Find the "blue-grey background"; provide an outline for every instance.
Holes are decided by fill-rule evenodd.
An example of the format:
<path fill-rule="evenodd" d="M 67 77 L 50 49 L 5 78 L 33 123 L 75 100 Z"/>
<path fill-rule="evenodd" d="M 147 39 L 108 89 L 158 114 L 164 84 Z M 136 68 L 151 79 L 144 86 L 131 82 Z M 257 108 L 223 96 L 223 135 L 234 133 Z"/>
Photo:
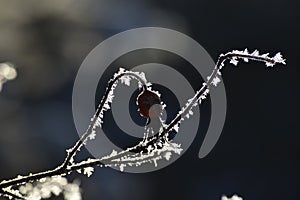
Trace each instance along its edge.
<path fill-rule="evenodd" d="M 231 195 L 236 193 L 247 199 L 300 199 L 299 120 L 299 86 L 298 82 L 299 64 L 299 2 L 290 0 L 240 1 L 235 0 L 219 1 L 184 1 L 149 0 L 139 1 L 91 0 L 83 1 L 65 0 L 43 1 L 34 0 L 22 1 L 13 0 L 9 1 L 0 0 L 0 61 L 9 61 L 17 64 L 18 78 L 14 81 L 6 83 L 0 97 L 0 179 L 10 178 L 20 174 L 26 174 L 52 168 L 58 165 L 65 158 L 65 149 L 71 146 L 78 138 L 73 122 L 71 102 L 73 85 L 77 70 L 85 57 L 98 43 L 115 34 L 128 29 L 145 26 L 156 26 L 169 28 L 183 32 L 198 41 L 210 54 L 215 61 L 219 54 L 234 49 L 256 49 L 273 54 L 279 51 L 287 58 L 287 66 L 278 66 L 274 69 L 266 69 L 262 63 L 241 63 L 238 68 L 229 66 L 222 72 L 227 94 L 227 117 L 222 135 L 212 152 L 202 160 L 198 159 L 198 152 L 209 122 L 210 105 L 208 100 L 201 108 L 201 126 L 197 137 L 190 149 L 176 162 L 164 169 L 146 174 L 126 174 L 110 169 L 97 169 L 91 178 L 75 174 L 69 180 L 80 179 L 84 199 L 118 199 L 192 199 L 214 200 L 220 198 L 222 194 Z M 156 61 L 176 67 L 185 67 L 194 87 L 201 83 L 185 61 L 165 52 L 147 50 L 129 53 L 116 61 L 114 66 L 130 67 L 139 64 Z M 114 71 L 110 70 L 99 85 L 99 98 L 105 86 L 105 81 Z M 82 159 L 90 156 L 86 151 L 77 158 Z M 134 112 L 134 106 L 131 104 L 132 117 L 138 117 Z M 113 137 L 118 145 L 123 145 L 117 137 Z M 167 100 L 173 94 L 166 90 Z M 177 105 L 176 101 L 168 104 L 172 107 Z"/>

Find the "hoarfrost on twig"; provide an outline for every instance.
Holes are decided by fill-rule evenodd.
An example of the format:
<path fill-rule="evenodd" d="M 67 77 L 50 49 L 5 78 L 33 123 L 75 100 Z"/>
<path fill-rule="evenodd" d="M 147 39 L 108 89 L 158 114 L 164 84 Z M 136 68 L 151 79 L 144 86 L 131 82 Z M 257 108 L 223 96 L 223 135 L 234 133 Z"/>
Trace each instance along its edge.
<path fill-rule="evenodd" d="M 81 196 L 78 182 L 68 183 L 67 179 L 64 177 L 74 171 L 85 174 L 89 177 L 94 171 L 94 167 L 98 166 L 102 167 L 119 166 L 121 172 L 127 167 L 138 166 L 147 163 L 151 163 L 156 167 L 158 161 L 162 159 L 170 160 L 174 154 L 180 154 L 183 150 L 180 144 L 175 143 L 168 138 L 169 133 L 172 129 L 179 133 L 180 124 L 186 119 L 193 115 L 192 109 L 202 103 L 203 100 L 207 98 L 211 85 L 216 86 L 221 82 L 221 70 L 225 65 L 225 61 L 229 60 L 231 64 L 237 65 L 240 60 L 247 62 L 253 60 L 263 62 L 268 66 L 273 66 L 278 63 L 282 64 L 286 64 L 280 52 L 273 57 L 269 57 L 269 53 L 260 55 L 258 50 L 256 50 L 250 54 L 246 48 L 244 51 L 234 50 L 225 54 L 221 54 L 211 74 L 192 98 L 188 99 L 186 104 L 169 124 L 165 124 L 161 119 L 161 127 L 156 134 L 151 127 L 147 127 L 142 141 L 136 145 L 119 152 L 113 150 L 111 154 L 97 159 L 88 158 L 87 160 L 75 163 L 73 158 L 76 154 L 89 140 L 93 140 L 97 135 L 96 129 L 101 127 L 105 112 L 109 110 L 114 97 L 114 90 L 117 86 L 119 82 L 129 85 L 132 80 L 137 80 L 139 89 L 151 91 L 160 97 L 160 93 L 151 89 L 151 83 L 147 82 L 144 73 L 128 71 L 122 68 L 117 72 L 109 82 L 108 86 L 87 130 L 77 142 L 71 148 L 66 150 L 67 154 L 64 162 L 55 169 L 25 176 L 19 176 L 13 179 L 0 181 L 0 195 L 12 198 L 33 200 L 37 199 L 48 198 L 53 194 L 57 196 L 63 193 L 64 199 L 80 200 Z M 0 64 L 0 86 L 6 81 L 16 77 L 16 73 L 13 67 L 7 64 L 6 65 Z M 230 200 L 243 200 L 234 195 Z M 223 196 L 221 200 L 229 200 L 229 198 Z M 13 190 L 12 187 L 18 187 L 18 190 Z M 149 133 L 153 133 L 152 137 L 148 137 Z M 137 152 L 132 155 L 131 151 Z"/>

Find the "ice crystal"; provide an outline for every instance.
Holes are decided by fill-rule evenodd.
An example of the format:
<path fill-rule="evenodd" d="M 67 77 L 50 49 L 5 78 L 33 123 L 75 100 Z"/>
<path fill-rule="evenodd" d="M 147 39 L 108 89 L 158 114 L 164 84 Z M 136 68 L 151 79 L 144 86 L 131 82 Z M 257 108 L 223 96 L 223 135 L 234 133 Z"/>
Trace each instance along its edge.
<path fill-rule="evenodd" d="M 120 78 L 121 83 L 126 85 L 129 86 L 130 86 L 130 82 L 131 80 L 130 76 L 124 76 Z"/>
<path fill-rule="evenodd" d="M 94 170 L 94 168 L 92 167 L 87 167 L 85 168 L 84 169 L 84 174 L 88 176 L 89 177 L 93 174 Z"/>
<path fill-rule="evenodd" d="M 279 51 L 273 58 L 276 63 L 279 63 L 286 64 L 285 62 L 285 58 L 284 60 L 283 57 Z"/>
<path fill-rule="evenodd" d="M 93 129 L 90 135 L 89 134 L 89 139 L 92 140 L 96 138 L 96 131 L 94 130 Z"/>
<path fill-rule="evenodd" d="M 179 124 L 177 124 L 172 128 L 177 132 L 179 131 Z"/>
<path fill-rule="evenodd" d="M 254 50 L 253 54 L 252 52 L 251 55 L 252 56 L 259 56 L 259 51 L 258 50 Z"/>
<path fill-rule="evenodd" d="M 167 161 L 170 160 L 170 159 L 172 155 L 172 153 L 170 152 L 166 152 L 164 155 L 164 157 Z"/>
<path fill-rule="evenodd" d="M 213 80 L 212 83 L 214 86 L 217 86 L 219 82 L 220 83 L 221 82 L 220 78 L 216 76 Z"/>
<path fill-rule="evenodd" d="M 238 62 L 237 57 L 232 57 L 232 60 L 231 58 L 230 63 L 236 66 L 238 65 Z"/>

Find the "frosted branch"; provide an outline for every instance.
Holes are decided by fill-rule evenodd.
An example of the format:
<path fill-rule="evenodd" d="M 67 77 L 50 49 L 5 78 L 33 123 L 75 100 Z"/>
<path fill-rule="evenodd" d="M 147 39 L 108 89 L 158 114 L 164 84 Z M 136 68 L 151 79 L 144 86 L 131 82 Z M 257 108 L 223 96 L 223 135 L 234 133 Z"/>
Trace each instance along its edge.
<path fill-rule="evenodd" d="M 139 166 L 146 163 L 152 163 L 157 167 L 157 161 L 164 159 L 169 160 L 173 154 L 180 154 L 182 150 L 181 146 L 169 140 L 168 137 L 169 132 L 173 130 L 178 132 L 181 124 L 185 119 L 189 119 L 193 114 L 193 108 L 201 104 L 204 99 L 206 99 L 212 86 L 216 87 L 221 81 L 221 71 L 224 66 L 225 61 L 229 60 L 233 65 L 237 65 L 240 60 L 246 62 L 252 60 L 264 62 L 268 68 L 278 63 L 285 64 L 285 60 L 279 52 L 271 58 L 268 54 L 261 54 L 256 50 L 250 54 L 246 48 L 244 51 L 235 50 L 225 54 L 221 54 L 212 72 L 193 97 L 188 100 L 186 104 L 169 124 L 161 123 L 161 127 L 158 132 L 151 137 L 148 137 L 149 133 L 153 129 L 147 128 L 142 141 L 136 145 L 119 152 L 113 150 L 111 154 L 98 159 L 90 159 L 76 163 L 74 161 L 74 156 L 89 140 L 93 140 L 96 136 L 96 129 L 101 128 L 105 112 L 109 110 L 114 97 L 114 90 L 119 82 L 129 85 L 132 79 L 137 80 L 140 88 L 144 92 L 148 90 L 150 94 L 154 93 L 158 96 L 161 95 L 157 92 L 152 90 L 143 73 L 128 71 L 121 68 L 119 72 L 115 74 L 109 82 L 102 99 L 87 129 L 80 139 L 75 143 L 73 147 L 67 150 L 67 154 L 65 160 L 55 169 L 43 172 L 21 176 L 8 180 L 4 180 L 0 182 L 0 195 L 17 199 L 26 199 L 30 200 L 34 199 L 49 198 L 51 194 L 58 195 L 62 193 L 66 199 L 81 199 L 78 184 L 70 183 L 63 177 L 75 171 L 91 177 L 95 166 L 104 167 L 118 166 L 122 172 L 126 166 Z M 6 73 L 6 79 L 16 77 Z M 20 186 L 18 191 L 10 188 Z M 0 64 L 0 82 L 1 80 L 1 68 Z M 73 191 L 72 194 L 67 191 Z"/>
<path fill-rule="evenodd" d="M 104 112 L 110 109 L 110 105 L 112 102 L 114 96 L 113 92 L 118 83 L 118 81 L 120 78 L 122 83 L 125 79 L 126 80 L 126 84 L 129 84 L 130 80 L 130 78 L 135 78 L 138 82 L 140 87 L 147 88 L 147 81 L 145 77 L 144 73 L 134 72 L 128 71 L 122 68 L 120 68 L 119 72 L 114 75 L 114 76 L 109 82 L 104 95 L 94 115 L 91 120 L 91 122 L 85 133 L 84 133 L 80 139 L 72 148 L 67 150 L 67 156 L 64 162 L 61 167 L 61 168 L 66 169 L 67 165 L 73 163 L 73 158 L 80 149 L 86 142 L 88 138 L 90 139 L 94 139 L 96 135 L 96 129 L 101 127 L 101 125 L 103 121 Z"/>
<path fill-rule="evenodd" d="M 200 105 L 204 99 L 206 99 L 209 92 L 211 86 L 217 86 L 221 81 L 221 71 L 224 66 L 225 60 L 230 60 L 230 62 L 236 66 L 240 60 L 247 62 L 250 60 L 253 60 L 265 63 L 267 67 L 272 67 L 276 64 L 286 64 L 281 54 L 282 53 L 278 53 L 273 57 L 269 57 L 268 53 L 260 55 L 258 50 L 256 50 L 250 54 L 246 48 L 244 51 L 234 50 L 225 54 L 220 55 L 216 64 L 211 74 L 207 78 L 206 82 L 203 83 L 202 86 L 191 99 L 188 100 L 186 104 L 179 112 L 176 117 L 172 120 L 170 124 L 164 127 L 156 136 L 151 139 L 152 142 L 154 142 L 162 138 L 162 137 L 166 137 L 168 133 L 172 130 L 178 132 L 181 122 L 186 118 L 188 119 L 193 113 L 192 109 L 196 106 Z"/>

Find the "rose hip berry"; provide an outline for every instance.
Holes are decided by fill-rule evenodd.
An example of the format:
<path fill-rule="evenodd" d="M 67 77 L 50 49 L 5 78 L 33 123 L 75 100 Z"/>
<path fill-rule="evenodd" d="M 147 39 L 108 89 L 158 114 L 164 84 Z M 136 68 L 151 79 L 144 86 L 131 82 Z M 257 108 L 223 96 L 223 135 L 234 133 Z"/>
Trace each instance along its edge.
<path fill-rule="evenodd" d="M 160 107 L 161 101 L 159 96 L 155 93 L 148 90 L 143 90 L 143 92 L 138 95 L 137 102 L 138 110 L 143 117 L 148 118 L 157 117 L 160 115 L 161 111 Z M 157 104 L 159 105 L 157 106 L 153 106 Z"/>

